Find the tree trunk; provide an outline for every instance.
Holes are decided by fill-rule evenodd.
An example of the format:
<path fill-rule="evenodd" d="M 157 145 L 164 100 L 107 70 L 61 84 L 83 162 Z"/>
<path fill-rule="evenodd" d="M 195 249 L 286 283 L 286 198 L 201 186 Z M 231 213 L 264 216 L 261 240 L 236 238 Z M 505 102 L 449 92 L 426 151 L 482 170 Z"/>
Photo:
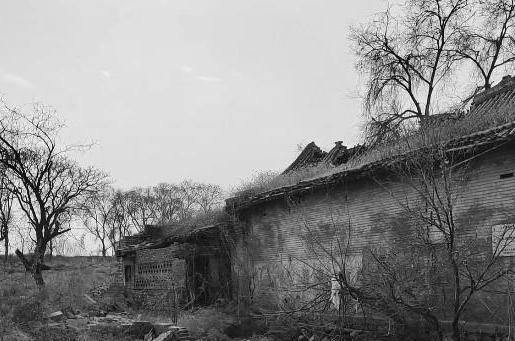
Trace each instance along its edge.
<path fill-rule="evenodd" d="M 106 257 L 107 253 L 106 246 L 105 247 L 105 243 L 106 242 L 102 241 L 102 257 Z"/>
<path fill-rule="evenodd" d="M 34 254 L 31 260 L 29 261 L 22 252 L 18 248 L 15 252 L 22 262 L 25 268 L 25 270 L 31 273 L 39 289 L 43 288 L 45 283 L 42 275 L 42 271 L 51 269 L 43 263 L 44 249 L 45 248 L 36 246 Z"/>
<path fill-rule="evenodd" d="M 456 341 L 460 341 L 461 339 L 461 337 L 459 327 L 459 319 L 455 318 L 452 322 L 452 340 Z"/>
<path fill-rule="evenodd" d="M 38 288 L 40 289 L 44 288 L 45 283 L 42 275 L 41 267 L 37 265 L 34 265 L 34 268 L 32 272 L 32 275 L 35 281 Z"/>
<path fill-rule="evenodd" d="M 7 263 L 8 259 L 9 243 L 8 231 L 6 231 L 4 243 L 5 243 L 5 257 L 4 262 Z"/>
<path fill-rule="evenodd" d="M 45 246 L 36 245 L 36 248 L 35 248 L 31 266 L 31 272 L 34 279 L 38 288 L 41 289 L 44 287 L 44 280 L 42 274 L 42 267 L 44 259 L 45 250 Z"/>
<path fill-rule="evenodd" d="M 53 242 L 54 241 L 50 240 L 49 245 L 49 252 L 48 257 L 51 258 L 53 257 L 53 253 L 54 249 Z"/>

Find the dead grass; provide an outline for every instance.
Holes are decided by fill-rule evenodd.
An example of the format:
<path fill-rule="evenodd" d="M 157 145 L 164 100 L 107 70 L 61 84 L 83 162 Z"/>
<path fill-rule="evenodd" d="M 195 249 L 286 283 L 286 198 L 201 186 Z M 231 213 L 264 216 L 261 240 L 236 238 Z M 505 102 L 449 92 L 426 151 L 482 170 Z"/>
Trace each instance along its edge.
<path fill-rule="evenodd" d="M 203 226 L 212 225 L 226 221 L 230 218 L 229 217 L 223 208 L 217 208 L 207 212 L 200 212 L 195 215 L 189 219 L 188 219 L 180 223 L 191 228 L 201 227 Z"/>
<path fill-rule="evenodd" d="M 112 275 L 116 270 L 116 264 L 113 259 L 102 259 L 98 257 L 56 257 L 47 263 L 53 269 L 44 272 L 46 287 L 42 292 L 38 290 L 30 274 L 25 272 L 20 262 L 15 258 L 10 258 L 6 264 L 0 259 L 0 335 L 6 334 L 17 329 L 30 330 L 33 325 L 39 323 L 50 313 L 70 307 L 76 310 L 86 311 L 89 304 L 83 296 L 98 285 L 111 281 Z"/>
<path fill-rule="evenodd" d="M 232 316 L 213 308 L 208 308 L 204 309 L 201 309 L 194 312 L 183 312 L 178 320 L 178 325 L 187 329 L 195 340 L 218 341 L 232 340 L 224 332 L 226 328 L 235 322 L 235 318 Z"/>
<path fill-rule="evenodd" d="M 235 187 L 232 191 L 232 196 L 237 197 L 250 197 L 254 195 L 281 187 L 295 185 L 302 181 L 312 179 L 317 177 L 321 174 L 332 171 L 336 167 L 326 164 L 319 164 L 319 165 L 308 167 L 282 174 L 272 171 L 266 171 L 258 173 L 248 179 L 243 181 L 240 185 Z"/>

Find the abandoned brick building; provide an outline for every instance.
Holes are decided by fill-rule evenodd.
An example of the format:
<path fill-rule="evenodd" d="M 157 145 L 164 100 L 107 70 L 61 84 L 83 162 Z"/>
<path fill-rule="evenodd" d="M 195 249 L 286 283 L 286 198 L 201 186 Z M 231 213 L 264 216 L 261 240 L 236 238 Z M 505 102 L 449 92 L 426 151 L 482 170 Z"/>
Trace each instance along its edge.
<path fill-rule="evenodd" d="M 124 237 L 120 242 L 115 254 L 120 260 L 121 280 L 125 288 L 129 289 L 138 303 L 152 310 L 167 310 L 170 306 L 205 305 L 214 303 L 220 299 L 226 299 L 231 296 L 230 261 L 221 231 L 227 227 L 223 223 L 192 228 L 179 225 L 150 225 L 145 227 L 144 231 L 135 235 Z"/>
<path fill-rule="evenodd" d="M 173 227 L 150 227 L 143 233 L 123 240 L 117 253 L 123 264 L 126 286 L 137 290 L 162 289 L 173 284 L 191 292 L 189 296 L 205 302 L 212 301 L 216 290 L 224 297 L 268 310 L 289 309 L 308 297 L 296 289 L 303 282 L 317 275 L 312 268 L 302 266 L 314 262 L 313 245 L 306 245 L 305 231 L 318 235 L 316 248 L 329 247 L 339 235 L 345 235 L 348 249 L 347 257 L 349 275 L 355 275 L 365 262 L 363 251 L 366 247 L 387 245 L 401 236 L 406 231 L 392 227 L 391 221 L 401 212 L 396 195 L 401 195 L 406 199 L 414 195 L 405 183 L 398 181 L 380 182 L 390 177 L 392 160 L 402 160 L 407 154 L 399 153 L 394 157 L 376 157 L 356 165 L 344 166 L 358 154 L 368 153 L 363 146 L 347 148 L 338 142 L 328 153 L 323 151 L 313 143 L 309 144 L 283 174 L 313 166 L 326 165 L 333 171 L 274 189 L 234 197 L 226 200 L 226 209 L 233 219 L 228 223 L 181 232 Z M 469 161 L 466 184 L 455 209 L 456 219 L 466 238 L 480 241 L 485 253 L 492 252 L 492 242 L 497 227 L 515 223 L 515 123 L 504 120 L 487 128 L 454 137 L 441 144 L 446 153 L 453 153 Z M 507 77 L 499 84 L 477 95 L 466 115 L 476 121 L 502 114 L 511 115 L 515 121 L 515 80 Z M 488 316 L 488 322 L 505 324 L 511 313 L 511 292 L 513 277 L 508 277 L 486 294 L 479 296 L 468 312 L 472 321 L 475 316 Z M 201 298 L 200 281 L 196 281 L 196 272 L 210 281 L 211 290 L 209 296 Z M 515 255 L 513 248 L 507 247 L 501 255 L 503 264 L 509 268 Z M 448 318 L 444 310 L 440 318 Z"/>

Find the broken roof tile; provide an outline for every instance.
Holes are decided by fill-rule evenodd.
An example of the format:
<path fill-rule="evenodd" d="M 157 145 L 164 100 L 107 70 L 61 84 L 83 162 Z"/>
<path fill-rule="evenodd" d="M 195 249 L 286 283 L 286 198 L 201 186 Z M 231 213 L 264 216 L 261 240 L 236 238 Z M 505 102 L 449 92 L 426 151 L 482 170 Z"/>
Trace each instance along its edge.
<path fill-rule="evenodd" d="M 299 155 L 283 173 L 283 174 L 309 166 L 315 165 L 321 161 L 325 157 L 327 153 L 323 151 L 313 142 L 312 142 L 307 145 Z"/>
<path fill-rule="evenodd" d="M 305 192 L 312 189 L 341 181 L 342 178 L 351 179 L 363 177 L 371 171 L 377 171 L 383 169 L 387 169 L 389 165 L 394 163 L 409 156 L 410 152 L 379 160 L 364 164 L 356 168 L 343 170 L 329 175 L 316 178 L 310 180 L 302 181 L 297 184 L 283 187 L 260 193 L 250 198 L 239 198 L 237 197 L 226 199 L 228 210 L 237 210 L 253 206 L 260 203 L 277 199 L 288 193 L 289 194 Z M 492 147 L 496 145 L 500 145 L 511 141 L 515 141 L 515 121 L 484 130 L 468 135 L 451 140 L 443 145 L 444 149 L 449 152 L 469 150 L 473 151 L 477 149 L 482 150 L 486 147 Z"/>

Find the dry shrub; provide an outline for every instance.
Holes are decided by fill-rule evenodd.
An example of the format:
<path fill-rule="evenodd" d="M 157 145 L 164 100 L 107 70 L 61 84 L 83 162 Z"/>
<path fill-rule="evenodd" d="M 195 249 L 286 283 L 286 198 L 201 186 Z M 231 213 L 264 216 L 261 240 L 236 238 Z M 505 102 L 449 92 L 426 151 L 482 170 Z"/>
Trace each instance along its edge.
<path fill-rule="evenodd" d="M 179 317 L 178 325 L 187 329 L 191 334 L 195 340 L 216 341 L 220 341 L 231 340 L 224 332 L 226 328 L 235 322 L 235 320 L 232 316 L 219 311 L 220 310 L 206 308 L 198 310 L 192 313 L 183 313 L 183 315 Z"/>
<path fill-rule="evenodd" d="M 108 341 L 106 340 L 113 341 L 136 341 L 135 337 L 128 335 L 118 335 L 121 333 L 110 332 L 112 331 L 98 330 L 83 330 L 79 332 L 79 334 L 75 340 L 78 341 Z"/>
<path fill-rule="evenodd" d="M 7 305 L 3 304 L 0 303 L 0 335 L 5 335 L 14 330 L 15 328 L 15 324 L 12 319 L 12 313 L 11 309 Z M 0 300 L 2 299 L 1 297 Z"/>
<path fill-rule="evenodd" d="M 109 274 L 117 268 L 112 259 L 99 261 L 98 259 L 86 261 L 86 258 L 75 258 L 55 257 L 49 264 L 53 270 L 43 272 L 46 284 L 45 289 L 39 292 L 30 274 L 26 273 L 19 260 L 13 258 L 5 267 L 6 271 L 0 273 L 0 336 L 12 334 L 18 328 L 29 331 L 32 322 L 40 321 L 50 313 L 70 307 L 84 311 L 89 305 L 83 295 L 101 283 L 112 281 Z"/>
<path fill-rule="evenodd" d="M 72 329 L 56 328 L 43 327 L 33 331 L 32 335 L 35 341 L 74 341 L 79 340 L 79 335 L 78 331 Z"/>
<path fill-rule="evenodd" d="M 11 276 L 10 274 L 1 279 L 0 284 L 0 336 L 1 334 L 13 329 L 16 325 L 25 325 L 32 321 L 38 321 L 42 319 L 43 315 L 43 308 L 41 304 L 41 296 L 32 292 L 27 294 L 17 277 Z"/>
<path fill-rule="evenodd" d="M 200 212 L 188 219 L 186 219 L 182 222 L 185 226 L 194 227 L 198 227 L 217 224 L 228 220 L 229 218 L 228 214 L 222 208 L 218 208 L 207 212 Z"/>
<path fill-rule="evenodd" d="M 271 188 L 271 184 L 279 175 L 279 173 L 274 171 L 269 170 L 265 171 L 256 173 L 249 178 L 242 181 L 239 185 L 234 187 L 232 191 L 232 196 L 240 197 L 251 196 L 256 194 L 267 190 Z"/>
<path fill-rule="evenodd" d="M 47 309 L 51 312 L 64 309 L 69 307 L 80 310 L 86 310 L 90 303 L 85 299 L 84 294 L 91 295 L 90 291 L 99 285 L 105 283 L 109 284 L 112 280 L 111 275 L 116 266 L 112 260 L 99 261 L 98 259 L 86 261 L 86 258 L 76 257 L 68 260 L 63 269 L 59 271 L 49 271 L 45 273 L 46 288 L 47 296 Z M 70 270 L 70 263 L 75 265 Z"/>
<path fill-rule="evenodd" d="M 43 303 L 44 299 L 40 293 L 31 297 L 23 298 L 18 299 L 16 303 L 13 302 L 9 303 L 13 306 L 12 313 L 12 321 L 19 325 L 26 325 L 34 321 L 42 321 L 45 315 Z"/>
<path fill-rule="evenodd" d="M 91 281 L 93 275 L 91 269 L 84 269 L 84 270 L 65 272 L 57 272 L 47 277 L 47 286 L 46 290 L 48 295 L 48 308 L 51 310 L 60 310 L 68 307 L 72 307 L 76 309 L 82 309 L 87 307 L 87 302 L 85 301 L 84 294 L 87 294 L 92 285 Z"/>
<path fill-rule="evenodd" d="M 233 196 L 238 197 L 249 197 L 264 192 L 286 186 L 289 186 L 297 184 L 302 181 L 309 180 L 317 177 L 322 174 L 332 171 L 336 167 L 324 163 L 296 170 L 283 174 L 273 171 L 266 171 L 258 173 L 248 179 L 243 181 L 240 185 L 234 188 L 232 192 Z"/>

